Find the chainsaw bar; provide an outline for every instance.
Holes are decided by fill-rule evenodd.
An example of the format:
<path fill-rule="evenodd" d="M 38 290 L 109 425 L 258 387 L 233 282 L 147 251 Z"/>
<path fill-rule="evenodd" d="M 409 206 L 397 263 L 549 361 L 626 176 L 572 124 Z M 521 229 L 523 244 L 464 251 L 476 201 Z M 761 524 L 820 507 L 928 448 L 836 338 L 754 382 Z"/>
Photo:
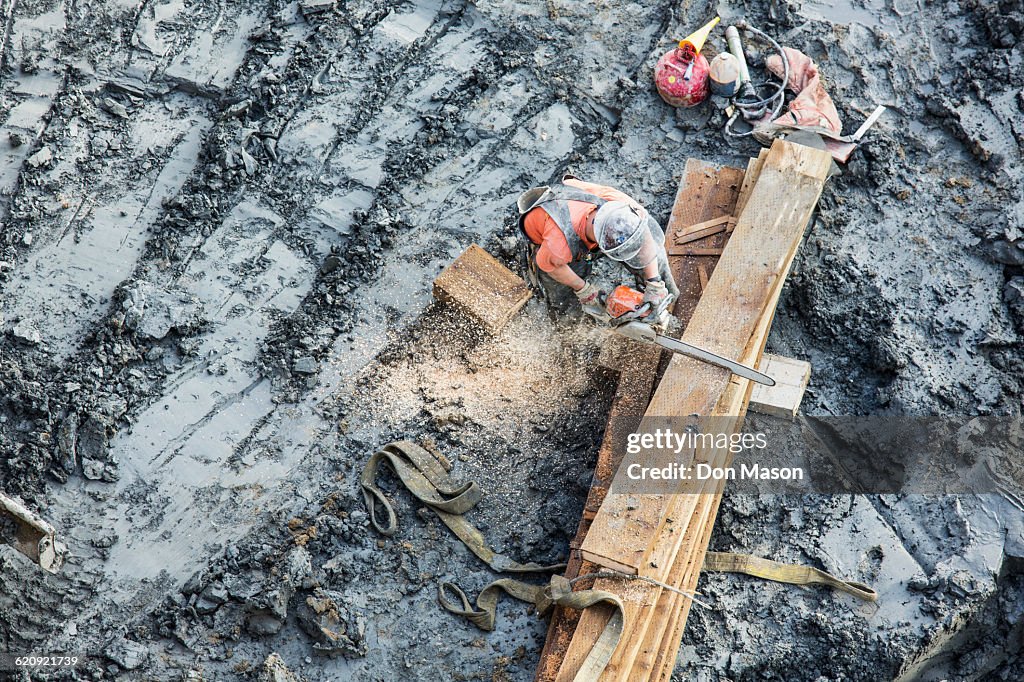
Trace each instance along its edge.
<path fill-rule="evenodd" d="M 650 325 L 635 321 L 613 328 L 619 333 L 629 338 L 650 344 L 655 344 L 673 352 L 697 359 L 719 367 L 727 369 L 739 376 L 767 386 L 773 386 L 777 383 L 769 376 L 752 368 L 693 345 L 671 337 L 658 334 Z"/>

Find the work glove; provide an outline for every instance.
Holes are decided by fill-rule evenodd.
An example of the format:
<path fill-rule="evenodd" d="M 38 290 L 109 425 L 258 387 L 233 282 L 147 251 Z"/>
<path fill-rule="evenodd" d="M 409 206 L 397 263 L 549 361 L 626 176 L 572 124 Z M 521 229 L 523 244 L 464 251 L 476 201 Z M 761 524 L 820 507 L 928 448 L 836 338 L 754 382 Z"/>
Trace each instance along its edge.
<path fill-rule="evenodd" d="M 642 319 L 646 322 L 656 322 L 672 300 L 664 281 L 647 282 L 644 292 L 642 300 L 644 304 L 650 304 L 649 313 Z"/>
<path fill-rule="evenodd" d="M 584 287 L 575 292 L 583 310 L 587 315 L 599 322 L 603 323 L 608 321 L 609 317 L 605 311 L 604 302 L 606 295 L 600 288 L 589 282 L 585 282 Z"/>

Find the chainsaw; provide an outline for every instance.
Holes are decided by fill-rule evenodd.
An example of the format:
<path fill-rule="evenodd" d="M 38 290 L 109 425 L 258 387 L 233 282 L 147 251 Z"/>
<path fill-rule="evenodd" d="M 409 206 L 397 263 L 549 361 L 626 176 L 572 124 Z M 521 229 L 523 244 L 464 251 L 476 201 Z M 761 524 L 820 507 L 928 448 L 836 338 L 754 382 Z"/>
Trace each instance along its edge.
<path fill-rule="evenodd" d="M 752 368 L 662 333 L 668 328 L 669 322 L 675 319 L 669 314 L 667 305 L 651 319 L 652 304 L 643 302 L 643 293 L 624 285 L 619 285 L 605 298 L 605 307 L 610 320 L 610 325 L 614 331 L 628 338 L 650 345 L 656 345 L 673 352 L 703 361 L 716 366 L 725 368 L 739 376 L 767 386 L 774 386 L 776 382 L 769 376 Z"/>

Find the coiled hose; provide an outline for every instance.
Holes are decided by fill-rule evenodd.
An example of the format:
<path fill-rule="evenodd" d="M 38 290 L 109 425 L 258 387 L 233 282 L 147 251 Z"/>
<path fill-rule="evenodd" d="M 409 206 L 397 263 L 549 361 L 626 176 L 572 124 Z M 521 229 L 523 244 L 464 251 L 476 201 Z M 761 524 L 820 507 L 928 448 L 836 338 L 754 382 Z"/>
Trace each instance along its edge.
<path fill-rule="evenodd" d="M 745 121 L 757 121 L 763 117 L 770 106 L 772 111 L 769 121 L 775 119 L 780 113 L 785 101 L 784 95 L 790 72 L 790 67 L 787 56 L 779 43 L 766 34 L 742 20 L 735 25 L 738 30 L 747 31 L 761 38 L 770 44 L 780 56 L 783 66 L 783 80 L 769 96 L 761 97 L 758 90 L 775 85 L 768 80 L 756 87 L 748 82 L 744 84 L 743 89 L 733 100 L 735 110 L 725 125 L 725 134 L 730 137 L 740 138 L 752 135 L 754 131 L 737 132 L 732 128 L 741 115 Z"/>

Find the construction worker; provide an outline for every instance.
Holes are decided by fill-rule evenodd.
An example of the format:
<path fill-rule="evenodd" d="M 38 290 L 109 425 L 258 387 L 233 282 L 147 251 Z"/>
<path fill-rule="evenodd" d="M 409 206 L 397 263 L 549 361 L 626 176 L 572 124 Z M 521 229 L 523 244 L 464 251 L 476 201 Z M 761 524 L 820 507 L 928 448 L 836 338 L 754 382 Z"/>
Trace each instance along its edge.
<path fill-rule="evenodd" d="M 521 229 L 529 241 L 528 267 L 556 309 L 565 310 L 568 306 L 567 294 L 571 289 L 586 313 L 598 321 L 608 321 L 604 305 L 606 293 L 589 280 L 594 258 L 603 255 L 623 264 L 636 277 L 638 288 L 643 291 L 645 304 L 650 303 L 649 313 L 644 319 L 654 320 L 678 294 L 678 289 L 669 269 L 663 230 L 640 204 L 624 193 L 611 187 L 582 181 L 567 174 L 561 184 L 534 188 L 522 193 L 517 201 Z"/>

